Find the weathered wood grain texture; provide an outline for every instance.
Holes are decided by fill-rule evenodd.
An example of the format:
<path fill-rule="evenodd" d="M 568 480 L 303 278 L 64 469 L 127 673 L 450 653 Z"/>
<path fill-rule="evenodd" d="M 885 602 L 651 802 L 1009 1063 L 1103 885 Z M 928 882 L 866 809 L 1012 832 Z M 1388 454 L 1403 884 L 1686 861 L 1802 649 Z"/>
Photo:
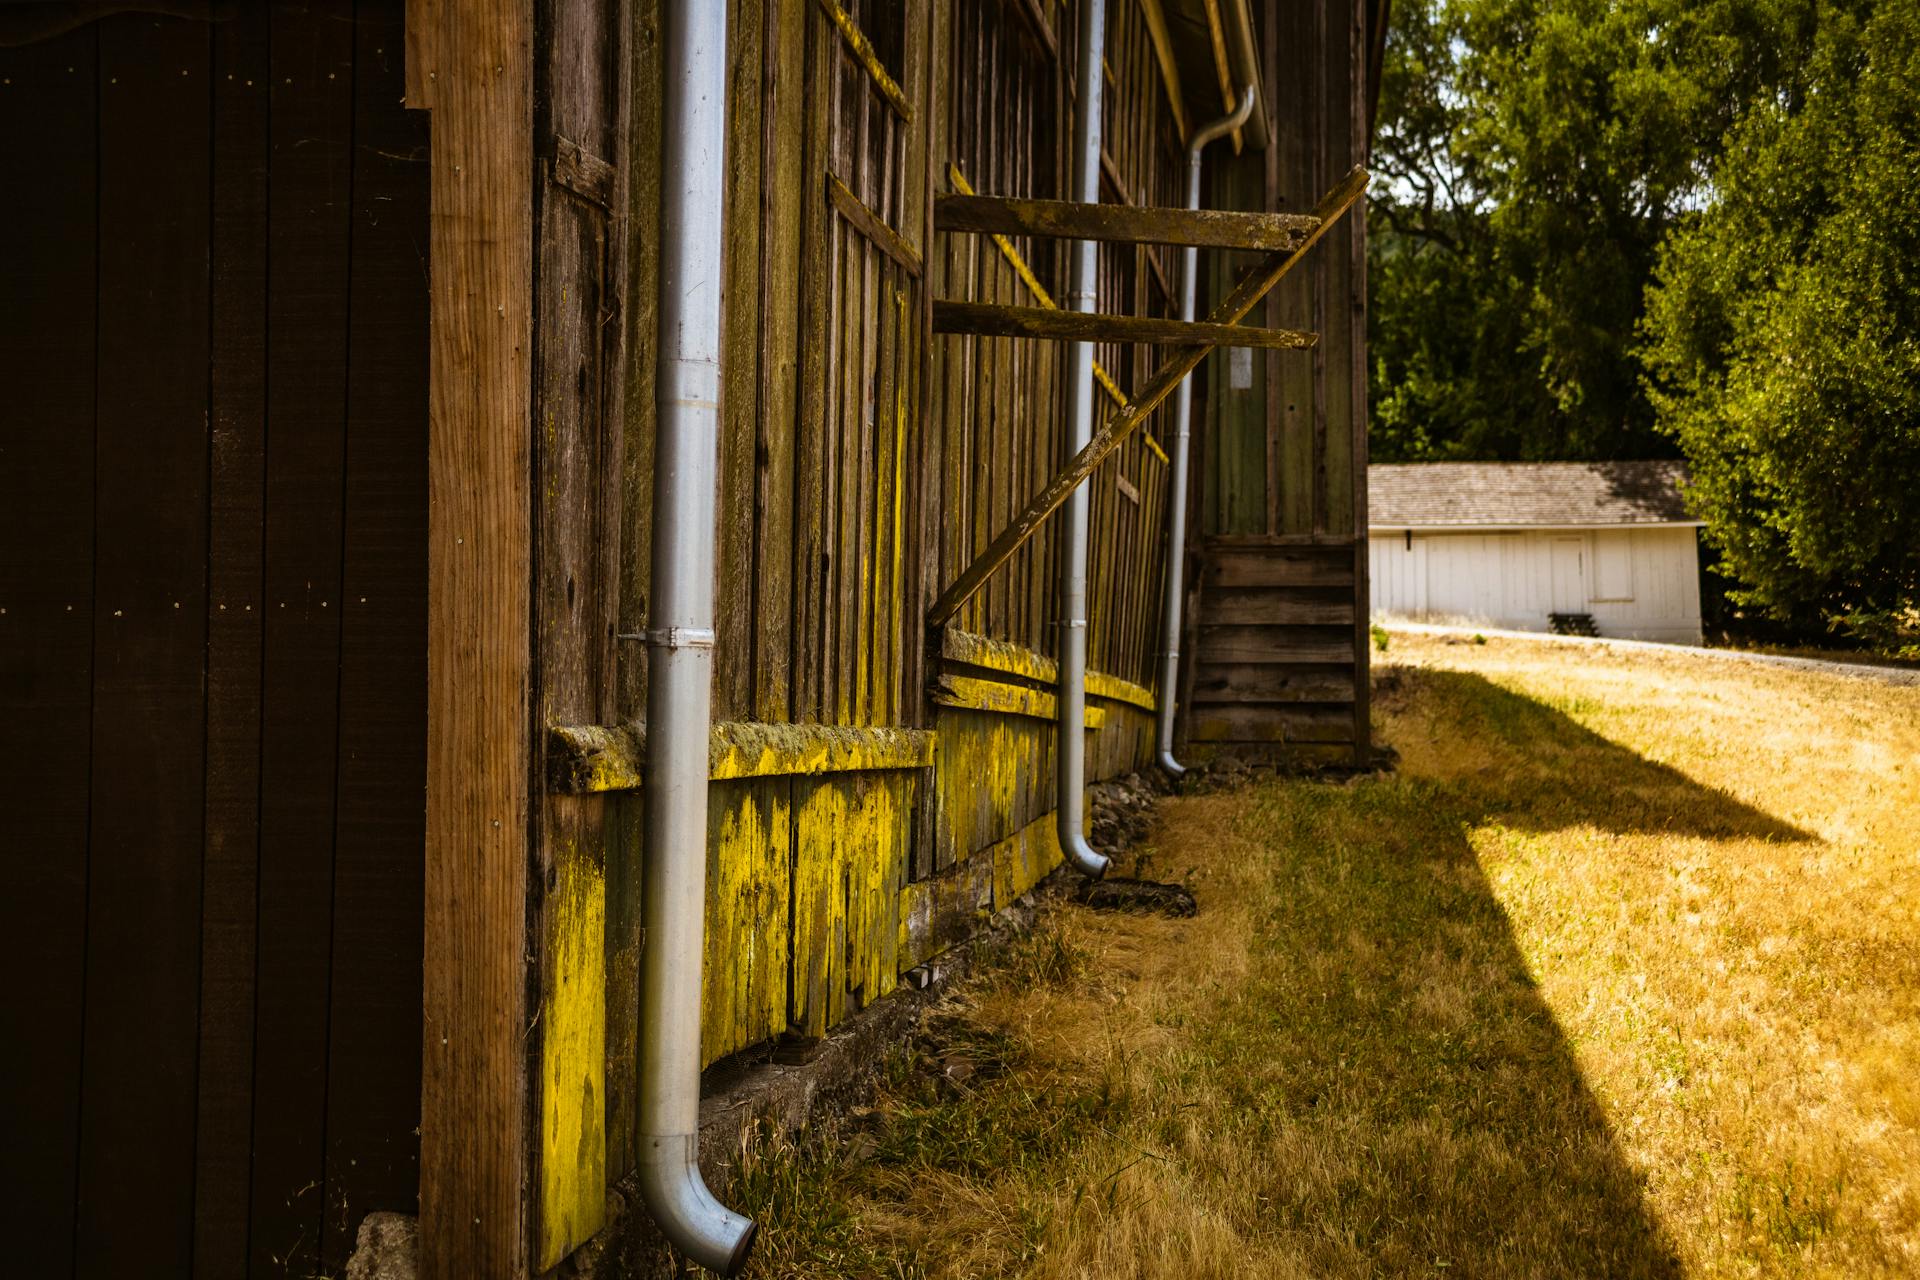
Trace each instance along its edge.
<path fill-rule="evenodd" d="M 1344 545 L 1283 545 L 1232 547 L 1214 541 L 1208 548 L 1202 579 L 1207 586 L 1228 589 L 1263 587 L 1345 587 L 1352 583 L 1352 566 Z"/>
<path fill-rule="evenodd" d="M 933 323 L 935 333 L 984 335 L 1060 341 L 1147 343 L 1165 345 L 1202 344 L 1217 346 L 1295 350 L 1314 346 L 1317 335 L 1303 332 L 1201 322 L 1191 322 L 1143 316 L 1064 311 L 1055 309 L 941 300 L 934 303 Z"/>
<path fill-rule="evenodd" d="M 1209 361 L 1195 383 L 1203 385 L 1208 422 L 1203 433 L 1209 449 L 1207 529 L 1214 532 L 1266 533 L 1283 481 L 1269 461 L 1270 388 L 1281 378 L 1312 370 L 1312 358 L 1233 352 Z M 1263 205 L 1260 178 L 1261 156 L 1251 153 L 1235 158 L 1216 147 L 1206 198 L 1224 207 Z M 1248 254 L 1231 253 L 1211 256 L 1202 263 L 1203 287 L 1211 297 L 1225 293 L 1253 261 Z M 1276 292 L 1314 273 L 1324 248 L 1276 287 Z M 1274 293 L 1269 293 L 1260 308 L 1263 322 L 1272 324 Z"/>
<path fill-rule="evenodd" d="M 899 922 L 898 956 L 903 973 L 934 958 L 957 942 L 975 935 L 990 917 L 994 908 L 993 858 L 969 858 L 947 872 L 910 883 L 902 889 L 897 910 Z"/>
<path fill-rule="evenodd" d="M 1140 8 L 1151 37 L 1156 64 L 1163 83 L 1166 104 L 1176 136 L 1184 140 L 1190 133 L 1186 104 L 1170 29 L 1160 0 L 1140 0 Z"/>
<path fill-rule="evenodd" d="M 251 21 L 221 23 L 214 31 L 212 246 L 212 341 L 210 377 L 210 506 L 208 588 L 206 851 L 203 871 L 200 1076 L 196 1155 L 194 1273 L 198 1280 L 246 1276 L 250 1206 L 260 781 L 259 773 L 263 559 L 262 539 L 266 409 L 267 194 L 269 179 L 269 23 L 263 13 Z M 417 1104 L 417 1028 L 408 1029 L 414 1044 Z"/>
<path fill-rule="evenodd" d="M 1347 745 L 1351 739 L 1351 709 L 1344 705 L 1229 705 L 1203 704 L 1193 710 L 1190 734 L 1194 741 L 1280 746 L 1296 743 Z"/>
<path fill-rule="evenodd" d="M 1246 728 L 1248 746 L 1337 747 L 1326 721 L 1282 717 L 1294 696 L 1307 709 L 1331 696 L 1325 678 L 1340 667 L 1350 758 L 1364 758 L 1368 735 L 1365 546 L 1365 345 L 1364 207 L 1356 207 L 1330 235 L 1309 268 L 1290 276 L 1268 298 L 1268 323 L 1311 326 L 1322 338 L 1308 360 L 1266 362 L 1264 408 L 1258 425 L 1216 368 L 1209 387 L 1203 561 L 1190 672 L 1210 718 L 1203 741 L 1234 742 L 1221 736 Z M 1266 206 L 1297 209 L 1334 172 L 1365 157 L 1363 12 L 1317 2 L 1276 10 L 1274 27 L 1263 32 L 1263 56 L 1281 127 L 1261 163 L 1248 156 L 1216 165 L 1216 189 L 1233 199 L 1256 166 L 1263 170 Z M 1270 712 L 1264 720 L 1213 716 L 1211 712 L 1240 694 Z M 1243 481 L 1264 471 L 1261 505 Z"/>
<path fill-rule="evenodd" d="M 940 630 L 939 655 L 944 663 L 993 671 L 1042 684 L 1057 682 L 1057 665 L 1054 659 L 1019 645 L 948 627 Z M 1152 692 L 1145 687 L 1103 672 L 1089 671 L 1086 675 L 1088 696 L 1129 703 L 1151 711 L 1157 705 Z"/>
<path fill-rule="evenodd" d="M 845 10 L 834 0 L 818 0 L 822 10 L 826 14 L 851 57 L 865 73 L 874 89 L 903 120 L 911 118 L 911 106 L 905 90 L 898 84 L 875 50 L 871 42 Z"/>
<path fill-rule="evenodd" d="M 73 1274 L 84 1277 L 190 1272 L 204 821 L 203 761 L 206 618 L 209 134 L 209 33 L 204 24 L 124 14 L 98 28 L 98 319 L 94 369 L 92 594 L 62 601 L 91 618 L 93 662 L 85 952 L 84 1048 L 80 1076 Z"/>
<path fill-rule="evenodd" d="M 981 584 L 1056 510 L 1096 466 L 1176 388 L 1211 348 L 1187 346 L 1168 358 L 1124 408 L 1107 419 L 1088 444 L 1034 496 L 976 560 L 939 596 L 929 614 L 929 625 L 940 625 L 950 619 Z M 1246 315 L 1264 294 L 1309 250 L 1326 228 L 1339 218 L 1365 190 L 1366 170 L 1356 167 L 1315 209 L 1321 225 L 1295 251 L 1271 254 L 1217 306 L 1208 322 L 1233 325 Z"/>
<path fill-rule="evenodd" d="M 1120 204 L 1097 204 L 988 195 L 951 194 L 938 197 L 935 208 L 935 231 L 1040 236 L 1064 239 L 1235 249 L 1265 252 L 1294 249 L 1319 225 L 1311 215 L 1207 209 L 1165 208 Z"/>
<path fill-rule="evenodd" d="M 828 174 L 826 178 L 826 191 L 829 202 L 861 235 L 876 245 L 904 270 L 916 277 L 922 273 L 921 254 L 906 238 L 887 224 L 881 216 L 870 209 L 836 176 Z"/>
<path fill-rule="evenodd" d="M 33 1228 L 10 1233 L 11 1265 L 23 1275 L 72 1275 L 87 940 L 88 824 L 93 672 L 98 186 L 97 28 L 83 28 L 46 41 L 0 48 L 0 135 L 8 139 L 9 167 L 22 177 L 0 188 L 0 223 L 9 228 L 8 250 L 0 259 L 0 378 L 8 394 L 7 462 L 0 472 L 0 683 L 0 861 L 9 887 L 0 897 L 0 921 L 16 964 L 33 979 L 15 983 L 0 1008 L 0 1040 L 16 1049 L 0 1058 L 0 1096 L 32 1103 L 11 1108 L 11 1131 L 0 1153 L 0 1180 L 10 1189 L 10 1213 Z M 235 850 L 231 860 L 209 859 L 208 899 L 223 908 L 245 896 L 245 924 L 252 925 L 252 850 Z M 211 1216 L 245 1230 L 244 1169 Z M 250 1029 L 217 1015 L 222 1047 L 250 1052 Z M 209 767 L 215 777 L 230 779 L 226 738 L 209 737 Z M 221 1114 L 223 1134 L 246 1123 L 244 1095 Z M 213 634 L 214 656 L 223 669 L 237 647 L 230 634 Z M 227 831 L 239 822 L 225 811 L 209 815 L 209 830 Z M 252 1013 L 234 1000 L 215 1014 Z M 222 948 L 232 958 L 248 938 Z"/>
<path fill-rule="evenodd" d="M 1205 621 L 1209 624 L 1298 625 L 1353 624 L 1357 610 L 1350 584 L 1338 587 L 1318 588 L 1281 587 L 1217 589 L 1208 594 Z"/>
<path fill-rule="evenodd" d="M 270 52 L 272 170 L 269 181 L 268 391 L 264 521 L 265 615 L 261 677 L 261 863 L 257 889 L 255 1093 L 249 1244 L 252 1270 L 319 1271 L 325 1181 L 326 1062 L 338 812 L 342 588 L 343 487 L 346 462 L 351 215 L 352 5 L 330 0 L 302 11 L 275 13 Z"/>
<path fill-rule="evenodd" d="M 1368 329 L 1367 210 L 1364 201 L 1349 224 L 1348 269 L 1351 282 L 1347 300 L 1347 319 L 1350 333 L 1347 372 L 1351 385 L 1350 515 L 1354 542 L 1354 590 L 1356 603 L 1355 630 L 1356 671 L 1353 728 L 1356 765 L 1368 765 L 1372 756 L 1368 629 L 1366 602 L 1370 600 L 1368 532 L 1368 360 L 1366 340 Z M 1387 14 L 1383 6 L 1352 6 L 1349 18 L 1347 146 L 1351 156 L 1364 157 L 1370 154 L 1375 104 L 1369 89 L 1380 82 L 1374 62 L 1384 48 L 1384 30 L 1376 36 L 1372 22 L 1384 26 Z"/>
<path fill-rule="evenodd" d="M 426 904 L 420 1271 L 429 1280 L 516 1274 L 528 1265 L 526 1031 L 530 668 L 531 495 L 532 19 L 530 0 L 420 1 L 409 8 L 408 101 L 432 111 L 430 471 Z"/>
<path fill-rule="evenodd" d="M 1350 665 L 1281 665 L 1244 663 L 1211 667 L 1194 682 L 1193 703 L 1352 703 L 1355 692 L 1355 673 Z"/>
<path fill-rule="evenodd" d="M 758 290 L 761 374 L 757 421 L 754 576 L 756 586 L 753 718 L 765 722 L 792 718 L 791 685 L 794 608 L 794 476 L 802 293 L 794 277 L 802 249 L 806 115 L 807 25 L 813 8 L 804 0 L 766 0 L 761 93 L 766 100 L 762 116 L 762 249 Z"/>
<path fill-rule="evenodd" d="M 427 666 L 427 474 L 428 282 L 420 267 L 428 235 L 428 118 L 402 110 L 404 6 L 398 0 L 360 1 L 353 26 L 352 203 L 339 695 L 340 705 L 333 937 L 329 988 L 325 1205 L 321 1258 L 325 1269 L 344 1269 L 362 1219 L 372 1210 L 409 1211 L 417 1205 L 420 1101 L 424 806 Z"/>
<path fill-rule="evenodd" d="M 1196 659 L 1203 674 L 1209 665 L 1219 663 L 1350 663 L 1355 659 L 1352 627 L 1328 626 L 1310 626 L 1279 628 L 1267 626 L 1213 625 L 1202 621 L 1198 637 Z"/>
<path fill-rule="evenodd" d="M 762 272 L 760 258 L 763 235 L 763 155 L 759 145 L 766 106 L 762 96 L 764 16 L 760 0 L 728 5 L 726 178 L 723 201 L 723 287 L 718 492 L 720 519 L 716 522 L 715 627 L 713 714 L 718 719 L 742 719 L 751 716 L 754 690 L 756 588 L 755 565 L 758 426 L 762 398 L 760 313 L 749 301 L 757 295 Z"/>
<path fill-rule="evenodd" d="M 622 428 L 610 335 L 619 335 L 613 209 L 619 196 L 622 68 L 617 3 L 568 4 L 539 0 L 536 10 L 534 147 L 541 160 L 534 196 L 533 420 L 535 424 L 534 716 L 539 724 L 603 721 L 613 716 L 617 574 L 604 549 L 619 542 L 619 504 L 612 495 L 620 475 Z M 532 1249 L 535 1270 L 549 1270 L 604 1223 L 607 1178 L 605 805 L 596 799 L 541 795 L 535 848 L 537 1002 L 527 1039 L 534 1060 Z"/>
<path fill-rule="evenodd" d="M 824 651 L 829 608 L 825 598 L 831 554 L 828 504 L 831 345 L 828 324 L 834 285 L 831 279 L 833 214 L 824 200 L 803 195 L 827 172 L 831 106 L 826 86 L 832 84 L 836 34 L 821 29 L 824 20 L 816 6 L 806 5 L 805 83 L 815 89 L 792 109 L 804 116 L 803 169 L 797 186 L 802 230 L 798 339 L 801 345 L 792 486 L 792 533 L 791 718 L 804 722 L 826 719 L 830 691 L 824 688 Z"/>

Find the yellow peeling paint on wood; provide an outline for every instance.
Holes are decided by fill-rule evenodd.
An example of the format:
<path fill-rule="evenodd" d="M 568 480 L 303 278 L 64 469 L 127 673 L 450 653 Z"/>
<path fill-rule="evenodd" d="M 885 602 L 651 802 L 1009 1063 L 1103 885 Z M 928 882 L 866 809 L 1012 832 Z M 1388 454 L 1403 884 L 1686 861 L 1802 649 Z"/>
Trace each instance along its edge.
<path fill-rule="evenodd" d="M 932 764 L 935 747 L 934 735 L 927 731 L 879 727 L 723 722 L 713 725 L 709 741 L 709 777 L 713 782 L 786 775 L 925 768 Z M 559 726 L 549 734 L 550 786 L 561 793 L 592 793 L 638 790 L 642 785 L 647 742 L 644 724 L 613 726 Z"/>
<path fill-rule="evenodd" d="M 902 973 L 927 962 L 959 941 L 976 933 L 993 911 L 994 861 L 990 856 L 964 861 L 945 873 L 907 885 L 900 893 L 898 963 Z"/>
<path fill-rule="evenodd" d="M 1011 833 L 1050 803 L 1051 757 L 1056 730 L 1051 724 L 1034 719 L 943 707 L 938 713 L 943 741 L 934 772 L 934 856 L 929 865 L 943 869 Z"/>
<path fill-rule="evenodd" d="M 790 857 L 793 822 L 790 779 L 779 778 L 729 783 L 715 788 L 709 803 L 708 878 L 702 1017 L 702 1057 L 705 1064 L 776 1034 L 785 1027 L 788 999 L 789 901 L 792 890 Z"/>
<path fill-rule="evenodd" d="M 547 1270 L 588 1239 L 602 1226 L 605 1208 L 606 1166 L 605 1102 L 606 1088 L 605 886 L 603 869 L 570 839 L 555 849 L 553 890 L 548 894 L 545 988 L 539 1013 L 540 1071 L 539 1270 Z"/>
<path fill-rule="evenodd" d="M 1157 702 L 1153 693 L 1142 686 L 1108 674 L 1091 671 L 1086 674 L 1086 691 L 1089 696 L 1125 703 L 1150 712 L 1157 710 Z"/>
<path fill-rule="evenodd" d="M 1063 861 L 1053 814 L 1048 812 L 981 856 L 990 856 L 993 869 L 995 911 L 1006 909 Z"/>
<path fill-rule="evenodd" d="M 937 704 L 975 710 L 1053 720 L 1058 719 L 1058 702 L 1054 694 L 1045 690 L 969 677 L 943 674 L 937 680 L 931 693 L 932 700 Z M 1098 729 L 1105 723 L 1106 713 L 1103 708 L 1087 706 L 1084 712 L 1084 729 Z"/>
<path fill-rule="evenodd" d="M 821 1036 L 842 1013 L 846 947 L 843 841 L 845 837 L 846 791 L 833 783 L 802 782 L 794 806 L 793 937 L 793 972 L 789 1021 L 794 1030 L 804 1035 Z"/>
<path fill-rule="evenodd" d="M 801 1035 L 820 1036 L 852 1012 L 893 991 L 899 969 L 899 896 L 904 882 L 915 780 L 911 774 L 854 774 L 814 782 L 798 781 L 794 811 L 793 962 L 790 1026 Z"/>

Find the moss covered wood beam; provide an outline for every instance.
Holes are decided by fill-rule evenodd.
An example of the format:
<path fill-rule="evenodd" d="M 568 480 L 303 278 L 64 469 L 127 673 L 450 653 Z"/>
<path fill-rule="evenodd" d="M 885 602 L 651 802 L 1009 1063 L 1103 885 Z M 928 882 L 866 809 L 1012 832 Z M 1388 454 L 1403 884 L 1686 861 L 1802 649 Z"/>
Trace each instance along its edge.
<path fill-rule="evenodd" d="M 942 674 L 934 682 L 930 695 L 935 704 L 962 709 L 1031 717 L 1051 721 L 1059 718 L 1056 695 L 1046 690 L 971 677 Z M 1084 728 L 1100 729 L 1106 722 L 1106 710 L 1090 706 L 1085 709 Z"/>
<path fill-rule="evenodd" d="M 972 194 L 942 194 L 935 199 L 935 231 L 997 234 L 1271 252 L 1297 249 L 1321 225 L 1318 216 L 1283 213 L 1171 208 L 1127 204 L 1093 203 Z"/>
<path fill-rule="evenodd" d="M 1162 318 L 1085 312 L 995 304 L 937 300 L 933 305 L 933 328 L 936 333 L 981 335 L 1047 340 L 1173 345 L 1199 343 L 1221 346 L 1273 349 L 1305 349 L 1317 344 L 1317 335 L 1309 332 Z"/>
<path fill-rule="evenodd" d="M 947 662 L 986 669 L 1046 684 L 1056 683 L 1058 677 L 1057 666 L 1053 659 L 1012 642 L 990 638 L 949 626 L 941 630 L 940 657 Z M 1152 691 L 1138 684 L 1104 673 L 1089 671 L 1085 677 L 1088 696 L 1125 703 L 1149 711 L 1157 711 L 1157 701 Z"/>
<path fill-rule="evenodd" d="M 713 782 L 784 775 L 802 775 L 928 768 L 933 763 L 936 735 L 930 731 L 895 728 L 721 721 L 712 726 L 709 742 L 709 777 Z M 646 728 L 643 724 L 554 726 L 548 734 L 549 786 L 559 793 L 580 794 L 638 790 L 642 785 L 646 752 Z"/>

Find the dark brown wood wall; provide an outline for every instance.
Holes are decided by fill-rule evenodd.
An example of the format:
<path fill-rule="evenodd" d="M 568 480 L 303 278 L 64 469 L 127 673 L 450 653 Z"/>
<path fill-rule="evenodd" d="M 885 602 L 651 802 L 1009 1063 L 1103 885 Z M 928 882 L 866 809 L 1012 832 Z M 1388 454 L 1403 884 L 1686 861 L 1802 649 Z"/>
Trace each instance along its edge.
<path fill-rule="evenodd" d="M 1063 344 L 1018 339 L 944 335 L 933 340 L 933 394 L 926 438 L 923 606 L 962 572 L 1067 458 Z M 1074 6 L 1035 5 L 1024 0 L 987 0 L 950 6 L 950 27 L 935 38 L 951 54 L 935 62 L 932 183 L 936 191 L 1065 198 L 1072 131 Z M 1090 478 L 1089 659 L 1093 668 L 1145 685 L 1153 684 L 1167 499 L 1166 410 L 1155 414 Z M 1130 2 L 1109 4 L 1101 199 L 1111 202 L 1162 205 L 1181 203 L 1184 157 L 1141 5 Z M 944 299 L 1026 306 L 1066 303 L 1068 262 L 1063 242 L 1010 236 L 1012 247 L 1048 296 L 1043 300 L 990 236 L 942 233 L 933 244 L 935 290 Z M 1051 520 L 965 606 L 952 625 L 1048 654 L 1056 653 L 1058 529 Z M 1177 314 L 1175 254 L 1161 246 L 1101 245 L 1098 260 L 1099 310 L 1162 317 Z M 1095 352 L 1105 380 L 1095 388 L 1096 421 L 1116 408 L 1109 384 L 1124 396 L 1143 382 L 1157 363 L 1153 347 L 1108 343 Z"/>
<path fill-rule="evenodd" d="M 1238 377 L 1229 352 L 1210 356 L 1200 390 L 1199 521 L 1190 549 L 1200 568 L 1189 600 L 1182 722 L 1185 738 L 1198 756 L 1224 750 L 1346 760 L 1363 760 L 1368 744 L 1365 508 L 1365 225 L 1363 205 L 1355 207 L 1268 299 L 1266 324 L 1315 331 L 1321 340 L 1310 352 L 1244 353 Z M 1265 154 L 1232 156 L 1222 143 L 1209 155 L 1209 198 L 1218 206 L 1305 212 L 1354 165 L 1364 162 L 1367 148 L 1367 5 L 1356 0 L 1274 0 L 1258 9 L 1273 139 Z M 1222 254 L 1207 282 L 1216 296 L 1231 285 L 1238 263 Z"/>
<path fill-rule="evenodd" d="M 0 384 L 0 847 L 8 866 L 0 925 L 30 977 L 4 1005 L 7 1232 L 15 1268 L 32 1275 L 305 1275 L 343 1265 L 355 1224 L 371 1208 L 412 1209 L 417 1181 L 426 648 L 426 124 L 401 109 L 403 36 L 398 0 L 250 7 L 219 23 L 123 15 L 1 49 Z"/>

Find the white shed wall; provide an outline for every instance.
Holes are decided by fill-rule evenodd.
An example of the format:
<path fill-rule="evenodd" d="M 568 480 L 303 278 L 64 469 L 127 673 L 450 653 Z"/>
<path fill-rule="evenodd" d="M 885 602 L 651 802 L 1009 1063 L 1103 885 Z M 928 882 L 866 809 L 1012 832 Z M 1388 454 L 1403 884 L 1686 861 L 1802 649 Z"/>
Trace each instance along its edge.
<path fill-rule="evenodd" d="M 1372 614 L 1423 620 L 1459 620 L 1504 628 L 1546 631 L 1550 612 L 1590 612 L 1601 636 L 1697 644 L 1702 640 L 1697 537 L 1692 526 L 1643 529 L 1428 533 L 1374 528 L 1369 536 Z"/>

